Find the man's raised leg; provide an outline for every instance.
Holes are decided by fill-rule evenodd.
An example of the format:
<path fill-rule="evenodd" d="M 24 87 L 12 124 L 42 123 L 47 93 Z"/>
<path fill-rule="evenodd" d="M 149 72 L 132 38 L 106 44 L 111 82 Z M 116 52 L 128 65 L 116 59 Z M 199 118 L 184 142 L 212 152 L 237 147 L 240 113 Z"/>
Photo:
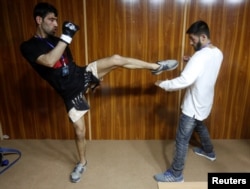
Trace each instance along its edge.
<path fill-rule="evenodd" d="M 175 69 L 178 65 L 178 62 L 175 60 L 170 60 L 162 61 L 155 63 L 149 62 L 145 62 L 145 61 L 133 58 L 118 56 L 120 55 L 113 55 L 113 56 L 97 60 L 97 73 L 99 78 L 101 78 L 108 73 L 114 69 L 118 67 L 121 67 L 129 69 L 147 69 L 151 71 L 153 75 L 154 74 L 157 75 L 166 70 L 171 70 Z"/>

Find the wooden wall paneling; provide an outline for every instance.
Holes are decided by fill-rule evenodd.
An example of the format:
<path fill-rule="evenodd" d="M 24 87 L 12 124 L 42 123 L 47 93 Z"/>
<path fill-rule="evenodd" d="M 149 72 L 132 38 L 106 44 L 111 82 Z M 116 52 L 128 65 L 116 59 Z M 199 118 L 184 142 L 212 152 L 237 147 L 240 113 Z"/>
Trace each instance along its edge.
<path fill-rule="evenodd" d="M 227 138 L 250 138 L 249 125 L 250 121 L 245 121 L 245 116 L 250 106 L 249 100 L 250 76 L 250 71 L 249 61 L 250 63 L 249 54 L 249 45 L 246 43 L 250 36 L 249 29 L 250 4 L 249 1 L 245 1 L 235 6 L 231 6 L 228 8 L 228 12 L 236 12 L 238 13 L 234 16 L 238 19 L 233 22 L 234 26 L 233 27 L 238 29 L 234 32 L 234 36 L 231 40 L 235 41 L 233 46 L 230 49 L 230 55 L 233 54 L 229 62 L 231 61 L 231 77 L 228 79 L 231 85 L 230 90 L 228 93 L 229 102 L 231 103 L 231 110 L 229 114 L 229 119 L 228 119 L 230 127 L 227 133 Z"/>
<path fill-rule="evenodd" d="M 16 32 L 16 29 L 12 29 L 21 23 L 17 22 L 17 15 L 21 12 L 17 9 L 21 7 L 20 2 L 16 2 L 14 7 L 9 1 L 1 1 L 1 25 L 5 27 L 1 27 L 1 37 L 0 41 L 1 55 L 1 97 L 2 101 L 1 106 L 1 120 L 3 125 L 3 129 L 6 134 L 12 134 L 11 137 L 18 137 L 21 135 L 26 137 L 25 128 L 22 122 L 24 118 L 25 111 L 19 111 L 22 106 L 21 102 L 16 100 L 16 96 L 20 96 L 20 87 L 17 82 L 19 77 L 23 70 L 22 66 L 17 55 L 19 50 L 18 45 L 18 37 L 21 32 Z M 18 63 L 15 67 L 15 65 L 18 61 Z M 15 115 L 19 115 L 16 118 Z M 19 127 L 17 126 L 22 125 Z"/>
<path fill-rule="evenodd" d="M 137 58 L 152 62 L 163 59 L 174 58 L 180 61 L 180 67 L 176 70 L 164 73 L 158 76 L 152 76 L 148 70 L 133 70 L 117 69 L 105 77 L 100 87 L 93 93 L 89 93 L 91 109 L 91 118 L 86 117 L 87 123 L 91 123 L 93 139 L 170 139 L 174 138 L 179 115 L 179 107 L 181 92 L 166 92 L 154 86 L 156 80 L 176 77 L 181 72 L 183 65 L 181 59 L 181 55 L 194 53 L 187 38 L 183 39 L 182 33 L 192 23 L 198 19 L 204 19 L 210 25 L 212 42 L 224 52 L 224 60 L 217 84 L 214 104 L 211 115 L 206 122 L 209 127 L 212 139 L 241 139 L 250 137 L 249 119 L 250 106 L 249 93 L 250 79 L 249 56 L 250 52 L 248 42 L 250 37 L 248 23 L 250 15 L 249 0 L 235 1 L 224 0 L 211 2 L 207 4 L 200 0 L 180 1 L 161 1 L 157 5 L 156 1 L 88 0 L 65 1 L 61 0 L 48 0 L 58 8 L 59 14 L 58 22 L 61 27 L 63 20 L 70 20 L 80 25 L 81 29 L 75 36 L 70 46 L 76 62 L 81 66 L 97 59 L 115 54 Z M 0 97 L 1 101 L 0 118 L 4 134 L 8 134 L 13 139 L 39 139 L 43 138 L 62 139 L 74 139 L 74 134 L 72 125 L 69 121 L 62 101 L 52 88 L 36 74 L 20 54 L 19 47 L 20 43 L 34 34 L 35 26 L 32 16 L 33 7 L 39 1 L 35 0 L 28 1 L 0 0 L 0 22 L 1 26 L 0 51 Z M 87 27 L 87 45 L 85 49 L 85 36 L 84 23 Z M 83 7 L 84 1 L 86 5 L 86 13 Z M 87 23 L 83 22 L 85 13 Z M 62 30 L 59 28 L 58 36 Z M 88 54 L 86 58 L 85 50 Z"/>
<path fill-rule="evenodd" d="M 152 1 L 142 1 L 128 2 L 116 0 L 116 1 L 93 0 L 87 1 L 87 8 L 88 50 L 89 61 L 93 61 L 97 59 L 115 54 L 137 58 L 152 62 L 163 59 L 173 58 L 180 59 L 181 33 L 175 31 L 182 31 L 183 13 L 183 6 L 175 2 L 165 1 L 158 4 L 153 4 Z M 126 70 L 120 68 L 112 72 L 104 78 L 100 88 L 93 94 L 90 94 L 91 101 L 92 129 L 93 138 L 102 139 L 156 139 L 174 136 L 178 111 L 178 96 L 174 93 L 167 93 L 155 87 L 154 82 L 158 79 L 170 78 L 178 74 L 178 69 L 158 76 L 152 76 L 150 72 L 146 70 Z"/>

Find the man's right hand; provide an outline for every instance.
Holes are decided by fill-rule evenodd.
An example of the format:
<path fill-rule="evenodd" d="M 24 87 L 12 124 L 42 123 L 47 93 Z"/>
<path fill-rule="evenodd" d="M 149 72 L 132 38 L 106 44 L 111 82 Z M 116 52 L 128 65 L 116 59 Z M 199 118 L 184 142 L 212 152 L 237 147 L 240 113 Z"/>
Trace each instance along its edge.
<path fill-rule="evenodd" d="M 68 44 L 70 44 L 72 40 L 72 39 L 75 34 L 79 29 L 79 26 L 76 25 L 70 22 L 66 21 L 63 24 L 62 30 L 62 34 L 60 38 L 63 41 Z"/>
<path fill-rule="evenodd" d="M 191 57 L 186 55 L 183 56 L 183 60 L 186 64 L 188 62 Z"/>

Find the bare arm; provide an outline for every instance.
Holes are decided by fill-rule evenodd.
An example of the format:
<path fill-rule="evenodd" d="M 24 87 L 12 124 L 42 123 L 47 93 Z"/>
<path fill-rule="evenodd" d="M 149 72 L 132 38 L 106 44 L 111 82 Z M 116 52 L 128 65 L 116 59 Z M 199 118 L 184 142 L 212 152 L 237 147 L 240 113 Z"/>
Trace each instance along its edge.
<path fill-rule="evenodd" d="M 60 59 L 67 46 L 67 44 L 65 42 L 59 41 L 57 45 L 52 50 L 45 54 L 41 55 L 38 57 L 36 62 L 39 64 L 49 67 L 53 67 L 56 62 Z"/>

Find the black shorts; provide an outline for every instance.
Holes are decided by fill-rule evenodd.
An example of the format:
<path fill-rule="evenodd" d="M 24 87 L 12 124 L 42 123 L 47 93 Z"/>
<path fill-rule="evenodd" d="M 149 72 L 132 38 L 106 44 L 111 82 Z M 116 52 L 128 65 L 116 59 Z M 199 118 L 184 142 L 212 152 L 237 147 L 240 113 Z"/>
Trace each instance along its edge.
<path fill-rule="evenodd" d="M 83 92 L 80 92 L 79 94 L 70 100 L 63 101 L 65 102 L 65 107 L 66 105 L 67 112 L 73 108 L 73 107 L 77 110 L 89 110 L 90 108 L 90 107 L 84 95 L 83 96 Z"/>

